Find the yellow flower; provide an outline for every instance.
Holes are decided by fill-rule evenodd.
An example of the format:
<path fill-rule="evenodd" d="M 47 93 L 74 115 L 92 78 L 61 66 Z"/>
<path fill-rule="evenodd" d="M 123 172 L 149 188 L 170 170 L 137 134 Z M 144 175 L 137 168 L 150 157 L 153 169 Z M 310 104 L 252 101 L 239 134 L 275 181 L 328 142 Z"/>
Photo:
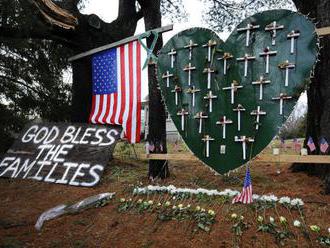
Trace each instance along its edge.
<path fill-rule="evenodd" d="M 244 216 L 241 215 L 240 218 L 242 220 L 244 220 Z"/>
<path fill-rule="evenodd" d="M 159 203 L 156 205 L 160 207 L 160 206 L 163 204 Z"/>
<path fill-rule="evenodd" d="M 285 217 L 281 216 L 280 217 L 280 223 L 282 224 L 286 224 L 287 221 Z"/>
<path fill-rule="evenodd" d="M 126 201 L 125 198 L 121 198 L 120 201 L 121 202 L 125 202 Z"/>
<path fill-rule="evenodd" d="M 149 205 L 152 205 L 153 203 L 152 199 L 151 201 L 150 199 L 148 202 Z"/>
<path fill-rule="evenodd" d="M 257 218 L 257 220 L 259 223 L 263 222 L 263 217 L 259 215 Z"/>
<path fill-rule="evenodd" d="M 320 231 L 320 227 L 319 227 L 316 225 L 311 225 L 310 228 L 313 232 L 319 232 Z"/>
<path fill-rule="evenodd" d="M 188 203 L 187 208 L 190 208 L 192 206 L 189 204 Z"/>
<path fill-rule="evenodd" d="M 172 204 L 168 201 L 166 201 L 165 204 L 166 207 L 170 206 Z"/>
<path fill-rule="evenodd" d="M 179 204 L 178 207 L 180 209 L 184 208 L 183 207 L 183 204 Z"/>
<path fill-rule="evenodd" d="M 195 210 L 198 211 L 202 210 L 201 209 L 200 206 L 196 206 Z"/>
<path fill-rule="evenodd" d="M 207 211 L 203 208 L 202 207 L 200 211 L 202 212 L 204 212 Z"/>
<path fill-rule="evenodd" d="M 231 216 L 232 219 L 236 219 L 237 218 L 237 214 L 235 213 L 234 212 Z"/>
<path fill-rule="evenodd" d="M 208 209 L 208 214 L 212 216 L 215 216 L 215 211 L 214 211 L 210 209 L 209 211 Z"/>
<path fill-rule="evenodd" d="M 131 203 L 132 199 L 133 198 L 129 198 L 128 202 L 129 200 Z"/>
<path fill-rule="evenodd" d="M 136 202 L 141 203 L 142 203 L 142 201 L 144 200 L 140 199 Z"/>

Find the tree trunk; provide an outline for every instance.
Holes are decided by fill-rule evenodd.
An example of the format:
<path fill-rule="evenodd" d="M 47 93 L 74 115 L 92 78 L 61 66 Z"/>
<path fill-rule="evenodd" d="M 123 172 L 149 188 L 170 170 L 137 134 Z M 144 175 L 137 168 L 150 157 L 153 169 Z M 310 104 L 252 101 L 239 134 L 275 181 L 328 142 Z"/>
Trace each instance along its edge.
<path fill-rule="evenodd" d="M 153 65 L 149 65 L 148 71 L 149 89 L 149 128 L 148 141 L 154 144 L 155 148 L 154 153 L 167 153 L 166 138 L 166 122 L 164 102 L 163 102 L 158 84 L 157 75 L 157 69 L 155 64 L 151 64 Z M 146 30 L 150 30 L 161 26 L 160 0 L 140 0 L 139 2 L 141 5 L 143 12 L 145 27 Z M 149 170 L 148 175 L 150 179 L 161 178 L 163 179 L 169 176 L 169 173 L 167 161 L 163 160 L 149 160 Z M 161 37 L 159 37 L 154 50 L 155 55 L 161 48 L 163 43 Z M 149 37 L 147 41 L 148 48 L 152 44 L 153 37 Z"/>
<path fill-rule="evenodd" d="M 330 65 L 330 56 L 329 52 L 330 48 L 330 36 L 321 37 L 320 43 L 321 51 L 320 49 L 319 61 L 315 67 L 314 76 L 311 80 L 311 83 L 307 91 L 308 101 L 307 126 L 306 131 L 306 138 L 304 144 L 306 145 L 308 138 L 312 137 L 317 149 L 312 154 L 321 154 L 319 146 L 319 140 L 323 137 L 330 143 L 330 79 L 329 75 Z M 317 28 L 330 26 L 330 2 L 326 0 L 311 1 L 307 0 L 293 0 L 300 12 L 314 19 L 317 24 Z M 311 174 L 323 177 L 325 180 L 325 192 L 330 195 L 330 169 L 329 165 L 322 165 L 310 164 L 304 165 L 298 164 L 294 164 L 292 168 L 295 171 L 306 171 Z"/>

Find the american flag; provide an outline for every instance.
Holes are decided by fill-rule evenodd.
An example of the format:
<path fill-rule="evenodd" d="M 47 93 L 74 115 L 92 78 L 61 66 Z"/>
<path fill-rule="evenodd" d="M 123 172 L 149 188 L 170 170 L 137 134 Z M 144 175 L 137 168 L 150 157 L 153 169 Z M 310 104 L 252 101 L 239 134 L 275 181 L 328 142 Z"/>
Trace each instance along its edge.
<path fill-rule="evenodd" d="M 244 185 L 241 193 L 235 197 L 233 198 L 232 203 L 233 204 L 238 202 L 242 202 L 244 204 L 249 204 L 253 202 L 252 197 L 252 184 L 251 179 L 249 166 L 246 171 L 245 179 L 244 181 Z"/>
<path fill-rule="evenodd" d="M 314 143 L 312 137 L 309 137 L 307 144 L 307 145 L 309 148 L 312 153 L 315 149 L 316 150 L 315 144 Z"/>
<path fill-rule="evenodd" d="M 141 123 L 141 45 L 137 40 L 118 47 L 113 48 L 97 54 L 92 57 L 92 78 L 93 86 L 92 107 L 90 115 L 90 122 L 98 124 L 109 124 L 122 125 L 126 137 L 130 143 L 136 143 L 140 141 Z"/>
<path fill-rule="evenodd" d="M 323 136 L 320 141 L 320 150 L 322 153 L 326 153 L 328 149 L 329 146 L 325 138 Z"/>

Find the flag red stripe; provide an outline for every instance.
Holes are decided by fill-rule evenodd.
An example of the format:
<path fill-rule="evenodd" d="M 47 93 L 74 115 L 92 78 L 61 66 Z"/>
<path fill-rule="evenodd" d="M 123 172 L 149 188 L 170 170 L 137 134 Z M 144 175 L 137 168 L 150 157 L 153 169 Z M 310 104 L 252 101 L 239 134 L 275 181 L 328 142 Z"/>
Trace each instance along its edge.
<path fill-rule="evenodd" d="M 131 140 L 132 122 L 132 118 L 133 100 L 133 43 L 129 43 L 129 54 L 128 58 L 129 68 L 129 82 L 131 87 L 129 87 L 129 110 L 126 125 L 126 134 L 128 139 Z"/>
<path fill-rule="evenodd" d="M 94 114 L 95 110 L 95 100 L 96 96 L 94 94 L 92 97 L 92 103 L 91 112 L 89 118 L 89 123 L 93 122 L 92 121 L 92 118 Z"/>
<path fill-rule="evenodd" d="M 137 64 L 136 62 L 137 66 L 137 115 L 136 122 L 137 120 L 136 133 L 136 142 L 140 142 L 141 124 L 141 45 L 138 41 L 137 44 Z"/>
<path fill-rule="evenodd" d="M 121 93 L 120 91 L 121 97 L 121 108 L 119 116 L 119 123 L 122 124 L 123 124 L 123 117 L 125 109 L 125 99 L 126 94 L 125 89 L 126 91 L 125 83 L 126 85 L 125 72 L 125 49 L 124 45 L 120 47 L 120 53 L 121 63 L 120 67 L 121 75 Z"/>

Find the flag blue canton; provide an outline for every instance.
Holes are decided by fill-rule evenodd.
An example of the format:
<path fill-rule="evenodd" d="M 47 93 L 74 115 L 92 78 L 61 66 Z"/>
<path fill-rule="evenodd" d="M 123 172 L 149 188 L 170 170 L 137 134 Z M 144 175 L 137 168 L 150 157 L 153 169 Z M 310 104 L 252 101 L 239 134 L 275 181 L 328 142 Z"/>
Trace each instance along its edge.
<path fill-rule="evenodd" d="M 244 188 L 249 187 L 251 184 L 251 180 L 250 171 L 248 167 L 246 174 L 244 182 Z"/>
<path fill-rule="evenodd" d="M 101 53 L 94 55 L 92 59 L 92 70 L 93 92 L 94 95 L 99 95 L 115 93 L 117 92 L 117 55 L 116 48 L 113 48 Z"/>

